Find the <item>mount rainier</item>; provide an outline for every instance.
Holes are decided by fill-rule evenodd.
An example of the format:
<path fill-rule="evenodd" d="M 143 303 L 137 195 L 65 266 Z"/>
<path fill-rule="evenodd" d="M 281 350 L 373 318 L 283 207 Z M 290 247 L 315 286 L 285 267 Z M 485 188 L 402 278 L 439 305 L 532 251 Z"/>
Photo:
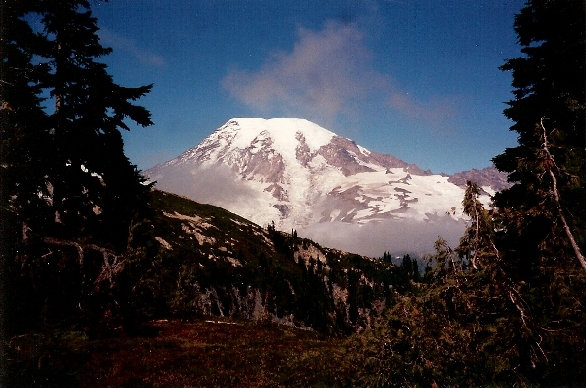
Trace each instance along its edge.
<path fill-rule="evenodd" d="M 455 174 L 451 177 L 443 174 L 433 174 L 391 156 L 370 151 L 307 120 L 290 118 L 263 119 L 259 118 L 236 118 L 230 120 L 195 147 L 188 150 L 178 157 L 146 171 L 146 176 L 155 181 L 158 188 L 188 197 L 196 201 L 223 207 L 260 225 L 274 223 L 277 229 L 287 230 L 296 229 L 299 233 L 328 245 L 367 255 L 381 255 L 384 249 L 396 253 L 422 253 L 429 251 L 438 234 L 454 244 L 465 228 L 466 217 L 462 213 L 462 202 L 466 180 L 473 178 L 484 190 L 482 201 L 488 204 L 493 193 L 506 185 L 506 177 L 492 168 Z"/>

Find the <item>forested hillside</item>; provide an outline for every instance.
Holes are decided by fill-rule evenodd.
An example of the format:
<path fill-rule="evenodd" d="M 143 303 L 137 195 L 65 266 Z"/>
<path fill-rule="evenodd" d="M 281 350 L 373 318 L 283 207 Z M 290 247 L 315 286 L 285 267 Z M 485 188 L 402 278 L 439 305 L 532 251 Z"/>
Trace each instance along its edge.
<path fill-rule="evenodd" d="M 112 372 L 122 379 L 132 378 L 127 372 L 119 373 L 108 370 L 108 357 L 99 350 L 93 358 L 88 355 L 104 347 L 122 357 L 127 347 L 138 346 L 146 341 L 158 348 L 161 341 L 182 342 L 185 330 L 204 325 L 203 321 L 212 319 L 227 323 L 220 327 L 226 337 L 246 326 L 259 325 L 251 331 L 269 336 L 266 341 L 279 341 L 276 332 L 288 333 L 301 341 L 298 350 L 316 346 L 343 352 L 342 340 L 325 340 L 320 334 L 339 338 L 373 326 L 376 318 L 401 295 L 416 287 L 420 278 L 417 263 L 406 256 L 395 266 L 386 252 L 383 258 L 373 259 L 319 246 L 310 240 L 275 230 L 272 225 L 262 227 L 220 208 L 199 204 L 169 193 L 153 191 L 149 195 L 151 207 L 150 217 L 132 225 L 129 248 L 121 256 L 97 246 L 73 241 L 47 242 L 43 273 L 27 269 L 25 273 L 36 276 L 33 283 L 23 275 L 9 282 L 12 287 L 8 307 L 20 312 L 21 316 L 8 315 L 6 356 L 7 384 L 80 384 L 94 368 L 103 368 L 104 382 Z M 181 377 L 182 381 L 219 381 L 213 372 L 210 377 L 197 375 Z M 215 351 L 205 356 L 190 351 L 190 357 L 201 357 L 207 361 L 228 356 Z M 166 356 L 170 361 L 181 357 L 182 352 L 170 347 Z M 149 339 L 163 327 L 165 335 L 174 337 Z M 257 348 L 253 341 L 250 351 L 265 353 L 267 349 Z M 143 357 L 140 352 L 122 362 L 140 362 L 132 357 Z M 152 367 L 157 370 L 158 360 L 154 358 Z M 282 356 L 268 352 L 266 358 Z M 305 335 L 295 328 L 313 332 Z M 179 322 L 198 322 L 194 325 L 185 325 Z M 291 329 L 278 329 L 275 325 L 287 326 Z M 240 358 L 253 356 L 245 353 Z M 210 337 L 204 341 L 217 341 Z M 336 374 L 325 373 L 330 378 Z"/>
<path fill-rule="evenodd" d="M 397 294 L 411 288 L 410 280 L 415 277 L 410 259 L 408 267 L 392 265 L 391 260 L 372 259 L 333 249 L 324 248 L 310 240 L 298 237 L 296 231 L 289 234 L 275 230 L 273 225 L 261 227 L 227 211 L 210 205 L 202 205 L 169 193 L 153 191 L 151 195 L 154 212 L 153 220 L 149 224 L 149 239 L 135 251 L 131 262 L 137 267 L 126 273 L 135 277 L 132 295 L 135 310 L 145 312 L 149 319 L 171 317 L 192 319 L 197 317 L 214 316 L 256 320 L 310 328 L 330 334 L 350 333 L 370 326 L 385 307 L 391 304 Z"/>

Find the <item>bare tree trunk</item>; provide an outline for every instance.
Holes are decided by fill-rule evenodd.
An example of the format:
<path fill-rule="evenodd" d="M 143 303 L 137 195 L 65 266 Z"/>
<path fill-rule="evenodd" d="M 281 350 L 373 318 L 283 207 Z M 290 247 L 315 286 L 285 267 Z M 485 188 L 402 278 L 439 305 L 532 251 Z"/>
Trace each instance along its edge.
<path fill-rule="evenodd" d="M 474 269 L 478 269 L 477 264 L 476 266 L 477 259 L 479 242 L 480 238 L 480 219 L 478 210 L 477 205 L 476 203 L 477 199 L 476 195 L 474 195 L 474 216 L 476 225 L 475 226 L 475 239 L 473 247 L 474 251 L 474 253 L 471 262 Z"/>
<path fill-rule="evenodd" d="M 95 290 L 99 287 L 100 283 L 105 280 L 112 284 L 113 282 L 113 276 L 122 270 L 123 263 L 118 255 L 107 249 L 94 244 L 86 244 L 82 245 L 77 242 L 69 240 L 65 240 L 49 237 L 45 237 L 44 242 L 49 245 L 58 246 L 66 246 L 75 248 L 78 256 L 78 263 L 81 269 L 83 269 L 85 256 L 86 252 L 92 250 L 101 253 L 103 261 L 99 274 L 96 279 L 93 279 L 93 285 Z M 85 275 L 81 280 L 85 285 Z"/>
<path fill-rule="evenodd" d="M 546 129 L 543 122 L 545 118 L 541 117 L 540 124 L 543 131 L 543 139 L 544 137 L 543 149 L 548 159 L 551 166 L 545 166 L 552 180 L 552 193 L 555 201 L 558 214 L 563 226 L 563 228 L 571 244 L 576 256 L 585 271 L 586 269 L 586 259 L 582 253 L 578 245 L 566 220 L 561 203 L 559 192 L 557 186 L 557 180 L 553 169 L 558 169 L 553 156 L 550 152 Z"/>

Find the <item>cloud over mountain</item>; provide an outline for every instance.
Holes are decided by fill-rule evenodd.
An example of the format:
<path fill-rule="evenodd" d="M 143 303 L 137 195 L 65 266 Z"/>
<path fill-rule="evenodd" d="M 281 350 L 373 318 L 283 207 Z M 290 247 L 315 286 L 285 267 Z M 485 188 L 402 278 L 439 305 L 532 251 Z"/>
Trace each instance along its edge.
<path fill-rule="evenodd" d="M 368 100 L 380 104 L 379 110 L 391 110 L 410 119 L 420 121 L 433 130 L 443 126 L 445 122 L 458 114 L 457 103 L 453 96 L 428 96 L 424 99 L 415 96 L 397 85 L 392 74 L 380 72 L 372 62 L 376 55 L 369 48 L 364 34 L 357 24 L 328 21 L 322 30 L 316 31 L 299 27 L 297 33 L 297 39 L 291 51 L 273 52 L 257 70 L 233 68 L 222 80 L 222 86 L 237 100 L 265 115 L 278 116 L 304 117 L 331 127 L 341 114 L 360 114 L 353 109 Z"/>
<path fill-rule="evenodd" d="M 372 91 L 390 88 L 390 77 L 376 71 L 371 62 L 372 54 L 365 44 L 363 34 L 354 24 L 344 24 L 336 22 L 328 22 L 322 31 L 314 31 L 302 28 L 298 30 L 298 38 L 291 52 L 275 52 L 257 71 L 243 70 L 234 70 L 225 76 L 222 83 L 232 96 L 246 104 L 263 112 L 307 117 L 312 120 L 330 123 L 341 111 L 351 106 L 353 101 L 363 98 Z"/>

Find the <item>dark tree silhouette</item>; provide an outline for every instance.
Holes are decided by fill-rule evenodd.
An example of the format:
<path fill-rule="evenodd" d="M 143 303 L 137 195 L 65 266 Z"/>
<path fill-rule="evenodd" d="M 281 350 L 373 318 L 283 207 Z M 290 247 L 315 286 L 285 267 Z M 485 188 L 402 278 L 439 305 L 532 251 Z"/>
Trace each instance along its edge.
<path fill-rule="evenodd" d="M 4 5 L 3 38 L 6 48 L 3 52 L 2 90 L 3 150 L 3 208 L 12 211 L 17 211 L 31 233 L 45 236 L 49 234 L 62 238 L 88 237 L 119 250 L 125 248 L 130 220 L 146 200 L 148 189 L 137 170 L 124 155 L 121 131 L 130 129 L 124 120 L 129 119 L 143 126 L 152 124 L 148 110 L 131 103 L 150 91 L 151 86 L 128 88 L 117 85 L 107 71 L 106 65 L 98 61 L 100 57 L 109 54 L 111 50 L 101 46 L 98 35 L 97 20 L 92 16 L 89 3 L 84 0 L 64 0 L 60 1 L 9 1 Z M 34 32 L 25 17 L 32 14 L 40 15 L 43 30 Z M 44 110 L 40 110 L 41 96 L 49 96 Z"/>
<path fill-rule="evenodd" d="M 513 236 L 516 244 L 525 248 L 524 264 L 529 267 L 539 245 L 539 251 L 570 248 L 586 271 L 586 262 L 582 254 L 586 238 L 586 129 L 585 4 L 582 0 L 555 1 L 533 0 L 516 16 L 515 27 L 523 56 L 508 60 L 501 69 L 512 72 L 515 99 L 509 102 L 509 108 L 505 110 L 505 115 L 515 122 L 510 129 L 518 133 L 518 145 L 495 157 L 494 162 L 498 169 L 509 173 L 509 180 L 516 183 L 511 188 L 503 191 L 496 196 L 496 205 L 511 212 L 510 216 L 506 218 L 506 226 Z"/>
<path fill-rule="evenodd" d="M 2 3 L 1 120 L 2 142 L 0 171 L 2 224 L 2 269 L 11 291 L 7 306 L 27 309 L 28 313 L 19 314 L 23 320 L 36 316 L 47 319 L 49 310 L 57 311 L 60 319 L 83 304 L 84 295 L 92 292 L 93 282 L 112 279 L 112 268 L 118 268 L 120 255 L 126 250 L 134 223 L 147 214 L 149 186 L 124 154 L 121 130 L 129 130 L 127 119 L 145 127 L 152 124 L 148 110 L 132 103 L 150 91 L 152 85 L 130 88 L 117 85 L 99 59 L 112 51 L 99 43 L 97 21 L 92 15 L 89 2 L 85 0 L 7 0 Z M 25 305 L 17 302 L 28 294 L 32 297 Z"/>

